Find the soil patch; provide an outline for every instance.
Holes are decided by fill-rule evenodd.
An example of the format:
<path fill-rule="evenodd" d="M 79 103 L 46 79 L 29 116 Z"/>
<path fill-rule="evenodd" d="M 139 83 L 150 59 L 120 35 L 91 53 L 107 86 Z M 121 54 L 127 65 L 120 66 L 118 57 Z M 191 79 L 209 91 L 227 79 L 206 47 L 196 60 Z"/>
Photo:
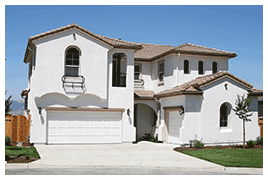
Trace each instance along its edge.
<path fill-rule="evenodd" d="M 227 145 L 229 146 L 206 146 L 200 149 L 193 147 L 177 147 L 172 150 L 177 151 L 179 151 L 177 152 L 192 150 L 196 151 L 199 150 L 214 149 L 243 149 L 243 145 L 237 145 L 231 146 Z M 263 149 L 263 146 L 261 145 L 256 145 L 253 147 L 251 147 L 247 145 L 244 147 L 247 149 Z"/>
<path fill-rule="evenodd" d="M 22 157 L 14 156 L 9 156 L 9 160 L 7 160 L 7 163 L 27 163 L 32 162 L 38 160 L 37 158 L 33 158 L 28 156 L 22 156 L 24 157 L 20 156 Z"/>
<path fill-rule="evenodd" d="M 33 143 L 27 142 L 23 142 L 22 145 L 22 147 L 34 147 Z M 11 142 L 10 145 L 12 146 L 16 146 L 19 144 L 15 142 Z"/>

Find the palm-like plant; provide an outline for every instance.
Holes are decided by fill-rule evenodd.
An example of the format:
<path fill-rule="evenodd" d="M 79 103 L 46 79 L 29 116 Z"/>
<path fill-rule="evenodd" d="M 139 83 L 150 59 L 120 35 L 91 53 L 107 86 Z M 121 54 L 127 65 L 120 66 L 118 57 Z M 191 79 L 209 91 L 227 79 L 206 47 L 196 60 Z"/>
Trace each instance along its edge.
<path fill-rule="evenodd" d="M 5 98 L 5 115 L 6 117 L 11 110 L 12 112 L 11 106 L 13 102 L 13 100 L 12 98 L 11 100 L 12 96 L 11 94 L 6 100 Z M 6 96 L 7 92 L 7 90 L 5 93 Z"/>

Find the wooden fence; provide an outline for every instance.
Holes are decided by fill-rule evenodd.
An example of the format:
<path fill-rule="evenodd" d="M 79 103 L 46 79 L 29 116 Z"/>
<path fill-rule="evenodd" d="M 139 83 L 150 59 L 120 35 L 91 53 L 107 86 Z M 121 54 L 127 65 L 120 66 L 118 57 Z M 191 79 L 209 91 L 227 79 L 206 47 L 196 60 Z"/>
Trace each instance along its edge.
<path fill-rule="evenodd" d="M 12 142 L 26 142 L 28 141 L 28 137 L 30 133 L 31 119 L 31 115 L 28 116 L 28 118 L 22 115 L 13 116 L 12 114 L 5 117 L 5 136 L 8 135 L 12 140 Z"/>
<path fill-rule="evenodd" d="M 258 123 L 260 127 L 260 137 L 263 137 L 263 117 L 259 117 L 258 119 Z"/>

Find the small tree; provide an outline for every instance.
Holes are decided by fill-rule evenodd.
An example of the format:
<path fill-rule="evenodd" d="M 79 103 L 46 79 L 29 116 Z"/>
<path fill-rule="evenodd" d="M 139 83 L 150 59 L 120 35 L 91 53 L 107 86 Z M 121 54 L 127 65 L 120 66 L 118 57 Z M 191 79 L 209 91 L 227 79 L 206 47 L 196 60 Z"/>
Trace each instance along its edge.
<path fill-rule="evenodd" d="M 13 102 L 13 100 L 12 98 L 11 100 L 12 96 L 11 94 L 6 100 L 5 98 L 5 115 L 6 117 L 11 110 L 12 112 L 11 106 Z M 7 92 L 7 90 L 5 93 L 6 96 Z"/>
<path fill-rule="evenodd" d="M 236 105 L 234 109 L 232 109 L 236 112 L 235 113 L 239 118 L 243 120 L 243 147 L 245 150 L 245 122 L 251 121 L 252 120 L 248 118 L 253 115 L 251 114 L 253 113 L 250 113 L 249 107 L 251 103 L 251 100 L 247 97 L 246 99 L 244 95 L 242 96 L 237 95 L 237 99 L 235 105 Z"/>

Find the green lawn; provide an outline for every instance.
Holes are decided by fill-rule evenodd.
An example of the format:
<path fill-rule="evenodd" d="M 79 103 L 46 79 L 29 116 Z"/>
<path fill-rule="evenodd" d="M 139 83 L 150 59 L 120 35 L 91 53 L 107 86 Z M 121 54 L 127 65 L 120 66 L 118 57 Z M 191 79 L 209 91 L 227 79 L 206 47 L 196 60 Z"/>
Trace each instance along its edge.
<path fill-rule="evenodd" d="M 5 146 L 5 154 L 7 154 L 9 156 L 17 156 L 21 154 L 28 154 L 28 156 L 34 158 L 39 158 L 40 160 L 40 157 L 35 147 L 23 147 L 9 146 Z M 13 148 L 17 148 L 20 150 L 9 150 Z"/>
<path fill-rule="evenodd" d="M 218 164 L 228 167 L 248 167 L 263 168 L 263 149 L 205 149 L 207 150 L 203 150 L 193 151 L 195 150 L 182 151 L 182 153 L 189 155 L 212 162 Z"/>

